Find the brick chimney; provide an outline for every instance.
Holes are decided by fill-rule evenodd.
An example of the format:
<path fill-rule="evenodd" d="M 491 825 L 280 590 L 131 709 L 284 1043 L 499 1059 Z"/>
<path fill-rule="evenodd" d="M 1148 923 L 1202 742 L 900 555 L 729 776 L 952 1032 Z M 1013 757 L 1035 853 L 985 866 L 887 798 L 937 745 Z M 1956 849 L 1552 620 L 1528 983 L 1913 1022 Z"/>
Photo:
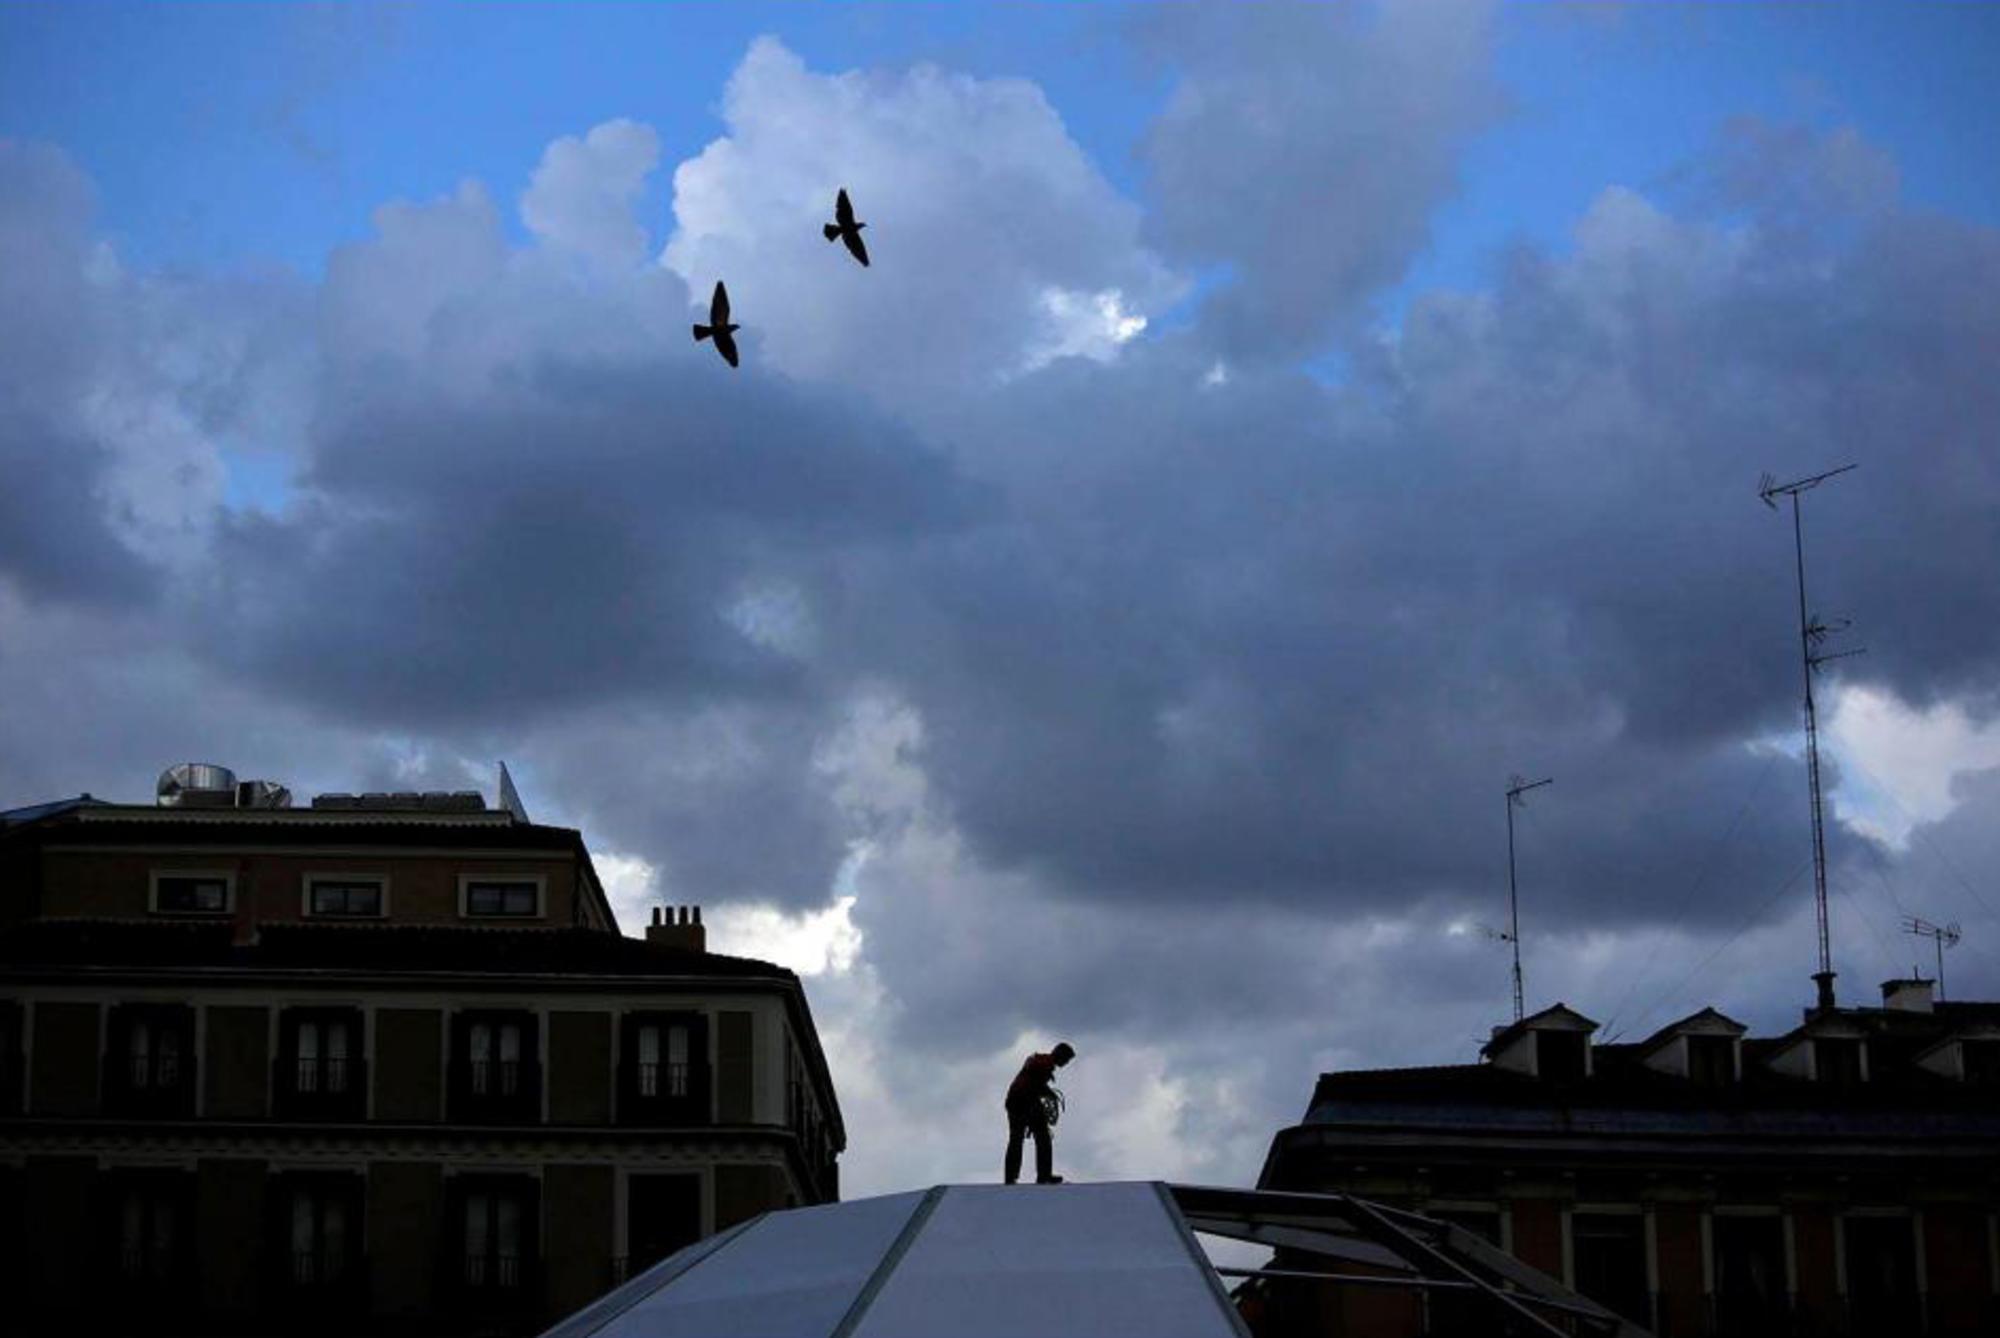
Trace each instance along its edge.
<path fill-rule="evenodd" d="M 1933 1012 L 1934 981 L 1913 977 L 1882 982 L 1883 1005 L 1885 1009 L 1928 1014 Z"/>
<path fill-rule="evenodd" d="M 667 905 L 653 907 L 651 921 L 646 931 L 646 940 L 650 943 L 684 951 L 705 952 L 705 928 L 702 923 L 700 907 Z"/>

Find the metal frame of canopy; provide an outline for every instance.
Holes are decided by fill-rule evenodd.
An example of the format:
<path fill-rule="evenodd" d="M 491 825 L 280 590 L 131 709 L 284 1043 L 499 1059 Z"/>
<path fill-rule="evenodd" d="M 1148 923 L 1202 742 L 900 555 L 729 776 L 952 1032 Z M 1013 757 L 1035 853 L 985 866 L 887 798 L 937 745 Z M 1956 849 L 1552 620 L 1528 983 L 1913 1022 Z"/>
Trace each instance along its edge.
<path fill-rule="evenodd" d="M 957 1331 L 997 1335 L 1144 1332 L 1250 1336 L 1245 1317 L 1222 1279 L 1254 1279 L 1271 1288 L 1397 1289 L 1454 1300 L 1453 1309 L 1496 1338 L 1649 1338 L 1645 1331 L 1495 1248 L 1465 1228 L 1350 1196 L 1178 1185 L 1155 1181 L 1026 1188 L 959 1185 L 763 1214 L 670 1256 L 546 1331 L 544 1338 L 798 1334 L 802 1338 Z M 1218 1267 L 1199 1245 L 1196 1232 L 1273 1247 L 1285 1253 L 1281 1267 Z M 994 1249 L 1012 1241 L 1004 1269 L 990 1266 Z"/>
<path fill-rule="evenodd" d="M 1399 1270 L 1400 1276 L 1303 1269 L 1217 1267 L 1216 1273 L 1228 1277 L 1316 1282 L 1323 1285 L 1398 1288 L 1457 1293 L 1475 1298 L 1499 1324 L 1498 1333 L 1593 1338 L 1650 1338 L 1647 1331 L 1523 1264 L 1463 1227 L 1344 1194 L 1317 1194 L 1169 1184 L 1168 1191 L 1191 1230 L 1373 1268 Z"/>

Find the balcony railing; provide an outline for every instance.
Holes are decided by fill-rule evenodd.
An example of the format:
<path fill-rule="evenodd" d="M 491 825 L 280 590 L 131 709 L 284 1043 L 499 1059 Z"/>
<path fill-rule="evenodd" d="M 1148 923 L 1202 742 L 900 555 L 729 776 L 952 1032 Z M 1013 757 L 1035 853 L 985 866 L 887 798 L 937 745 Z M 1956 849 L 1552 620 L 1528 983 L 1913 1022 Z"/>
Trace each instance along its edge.
<path fill-rule="evenodd" d="M 471 1060 L 469 1064 L 469 1091 L 475 1097 L 511 1097 L 520 1093 L 523 1067 L 520 1061 Z"/>
<path fill-rule="evenodd" d="M 651 1063 L 641 1062 L 637 1065 L 637 1095 L 647 1099 L 685 1099 L 689 1094 L 690 1066 L 684 1062 Z"/>
<path fill-rule="evenodd" d="M 185 1117 L 193 1112 L 194 1065 L 182 1056 L 142 1056 L 126 1054 L 110 1057 L 105 1067 L 104 1098 L 106 1113 L 170 1118 Z"/>
<path fill-rule="evenodd" d="M 369 1068 L 365 1059 L 351 1057 L 333 1058 L 305 1058 L 285 1055 L 273 1063 L 273 1086 L 278 1118 L 350 1123 L 364 1118 Z"/>
<path fill-rule="evenodd" d="M 521 1255 L 504 1253 L 482 1254 L 468 1254 L 465 1258 L 464 1282 L 469 1288 L 511 1290 L 520 1288 L 527 1274 Z"/>
<path fill-rule="evenodd" d="M 534 1060 L 502 1061 L 457 1059 L 452 1062 L 450 1073 L 451 1112 L 454 1120 L 497 1123 L 538 1123 L 541 1118 L 542 1067 Z"/>

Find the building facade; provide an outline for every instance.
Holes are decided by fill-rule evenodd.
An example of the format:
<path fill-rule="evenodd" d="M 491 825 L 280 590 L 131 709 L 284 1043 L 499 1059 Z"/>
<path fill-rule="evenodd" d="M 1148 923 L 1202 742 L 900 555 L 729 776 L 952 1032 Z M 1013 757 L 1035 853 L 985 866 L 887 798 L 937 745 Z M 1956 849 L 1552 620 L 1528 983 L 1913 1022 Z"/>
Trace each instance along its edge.
<path fill-rule="evenodd" d="M 1351 1192 L 1453 1221 L 1658 1335 L 1988 1335 L 2000 1333 L 2000 1004 L 1935 1002 L 1930 981 L 1888 981 L 1880 1007 L 1811 1009 L 1793 1032 L 1760 1039 L 1715 1009 L 1703 1009 L 1634 1044 L 1594 1044 L 1597 1024 L 1560 1004 L 1493 1033 L 1478 1064 L 1329 1073 L 1320 1077 L 1304 1120 L 1274 1137 L 1259 1188 Z M 1427 1305 L 1408 1296 L 1311 1297 L 1294 1290 L 1291 1319 L 1316 1331 L 1393 1335 L 1445 1331 Z"/>
<path fill-rule="evenodd" d="M 834 1200 L 845 1130 L 800 981 L 770 963 L 707 953 L 698 908 L 656 909 L 644 940 L 621 936 L 580 834 L 487 806 L 477 794 L 323 796 L 295 809 L 281 790 L 218 786 L 169 794 L 171 806 L 116 805 L 85 798 L 0 815 L 0 1271 L 9 1331 L 488 1333 L 535 1332 L 671 1250 L 769 1209 Z"/>

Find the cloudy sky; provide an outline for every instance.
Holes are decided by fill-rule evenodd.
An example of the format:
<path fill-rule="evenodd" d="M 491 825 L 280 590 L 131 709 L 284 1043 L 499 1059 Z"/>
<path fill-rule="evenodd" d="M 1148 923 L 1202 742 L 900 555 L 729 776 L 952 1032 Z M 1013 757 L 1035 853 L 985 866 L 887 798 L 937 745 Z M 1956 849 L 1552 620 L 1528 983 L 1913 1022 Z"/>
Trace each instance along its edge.
<path fill-rule="evenodd" d="M 1507 775 L 1555 776 L 1519 816 L 1529 1005 L 1565 1000 L 1627 1040 L 1708 1003 L 1766 1030 L 1796 1022 L 1815 965 L 1790 523 L 1757 503 L 1757 478 L 1860 465 L 1807 500 L 1813 605 L 1868 650 L 1823 679 L 1833 798 L 1831 912 L 1844 1002 L 1930 958 L 1900 917 L 1962 922 L 1948 991 L 2000 996 L 2000 103 L 2000 10 L 1989 6 L 1577 7 L 1431 3 L 1362 8 L 0 8 L 0 807 L 85 792 L 143 802 L 161 766 L 194 757 L 316 790 L 484 787 L 505 757 L 538 819 L 581 827 L 634 927 L 650 898 L 703 904 L 717 948 L 781 960 L 806 974 L 850 1127 L 850 1193 L 998 1174 L 1001 1087 L 1026 1048 L 1076 1044 L 1058 1156 L 1069 1174 L 1246 1182 L 1326 1067 L 1463 1062 L 1509 1009 L 1504 923 Z M 736 299 L 742 370 L 688 337 L 717 277 Z M 841 185 L 870 224 L 867 272 L 818 235 Z"/>

